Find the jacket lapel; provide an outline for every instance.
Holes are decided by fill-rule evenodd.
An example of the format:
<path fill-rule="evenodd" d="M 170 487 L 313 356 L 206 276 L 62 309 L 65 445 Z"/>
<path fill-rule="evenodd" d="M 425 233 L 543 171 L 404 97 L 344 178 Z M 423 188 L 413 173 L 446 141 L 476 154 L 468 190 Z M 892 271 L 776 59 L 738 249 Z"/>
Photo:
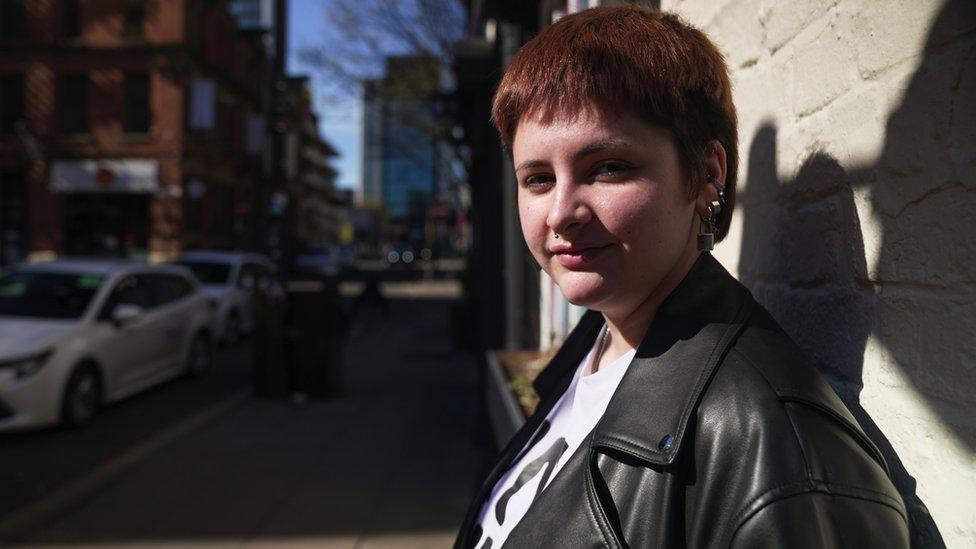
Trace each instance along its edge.
<path fill-rule="evenodd" d="M 501 453 L 499 459 L 481 486 L 468 511 L 455 544 L 456 549 L 470 547 L 478 541 L 472 534 L 479 513 L 485 501 L 489 497 L 495 485 L 521 455 L 533 435 L 571 382 L 575 370 L 579 363 L 592 346 L 603 323 L 603 316 L 594 311 L 587 311 L 543 372 L 542 371 L 533 384 L 540 396 L 540 402 L 534 413 L 509 442 Z"/>
<path fill-rule="evenodd" d="M 690 420 L 717 366 L 740 333 L 752 309 L 752 297 L 709 253 L 703 253 L 687 276 L 662 304 L 624 377 L 593 434 L 592 448 L 621 452 L 655 465 L 671 465 L 679 454 L 686 437 Z"/>

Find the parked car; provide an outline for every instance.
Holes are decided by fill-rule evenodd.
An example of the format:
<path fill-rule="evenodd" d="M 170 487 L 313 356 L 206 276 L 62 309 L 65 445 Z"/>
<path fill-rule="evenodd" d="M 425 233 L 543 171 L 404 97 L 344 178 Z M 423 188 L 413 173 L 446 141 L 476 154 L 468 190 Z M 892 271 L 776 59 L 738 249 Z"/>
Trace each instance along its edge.
<path fill-rule="evenodd" d="M 214 306 L 218 340 L 228 344 L 236 343 L 244 335 L 252 332 L 255 325 L 253 295 L 255 286 L 276 298 L 280 298 L 284 293 L 274 277 L 275 268 L 270 259 L 261 254 L 241 252 L 205 251 L 184 252 L 178 259 L 176 263 L 189 269 L 199 280 L 203 292 Z"/>
<path fill-rule="evenodd" d="M 121 399 L 182 374 L 203 374 L 212 364 L 213 312 L 192 275 L 183 268 L 112 260 L 61 260 L 18 266 L 0 278 L 0 432 L 63 422 L 77 427 L 90 421 L 101 404 Z"/>

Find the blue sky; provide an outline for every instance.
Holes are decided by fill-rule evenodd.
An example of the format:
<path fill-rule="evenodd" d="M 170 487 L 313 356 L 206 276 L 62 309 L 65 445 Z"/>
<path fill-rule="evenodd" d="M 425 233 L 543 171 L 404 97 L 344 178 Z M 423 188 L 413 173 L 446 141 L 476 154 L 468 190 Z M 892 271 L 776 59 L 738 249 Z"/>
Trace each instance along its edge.
<path fill-rule="evenodd" d="M 336 96 L 335 89 L 329 86 L 329 79 L 301 61 L 300 53 L 304 48 L 323 44 L 329 39 L 323 0 L 288 0 L 288 24 L 289 44 L 287 72 L 292 75 L 305 74 L 310 76 L 316 110 L 320 117 L 319 132 L 339 151 L 340 156 L 331 163 L 338 169 L 337 186 L 344 188 L 358 188 L 361 180 L 361 103 L 358 97 L 347 97 L 337 100 L 328 100 L 326 96 Z"/>

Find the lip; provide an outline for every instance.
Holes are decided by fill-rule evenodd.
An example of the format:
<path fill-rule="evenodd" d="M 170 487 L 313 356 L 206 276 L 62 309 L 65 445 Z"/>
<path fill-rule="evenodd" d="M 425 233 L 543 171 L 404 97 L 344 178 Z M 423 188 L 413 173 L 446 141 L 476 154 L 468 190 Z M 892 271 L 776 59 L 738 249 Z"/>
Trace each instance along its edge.
<path fill-rule="evenodd" d="M 610 245 L 585 245 L 562 244 L 562 245 L 551 247 L 550 251 L 559 264 L 570 270 L 582 270 L 594 263 L 602 257 L 606 251 L 610 250 Z"/>

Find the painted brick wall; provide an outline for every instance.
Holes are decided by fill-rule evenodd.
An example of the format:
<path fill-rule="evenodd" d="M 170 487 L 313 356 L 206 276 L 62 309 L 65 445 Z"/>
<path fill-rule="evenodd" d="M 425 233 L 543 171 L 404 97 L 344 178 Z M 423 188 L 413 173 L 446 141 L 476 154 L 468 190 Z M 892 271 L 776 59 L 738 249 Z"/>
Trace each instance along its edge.
<path fill-rule="evenodd" d="M 721 261 L 744 281 L 831 380 L 872 438 L 882 447 L 911 511 L 916 543 L 925 546 L 976 547 L 976 337 L 976 5 L 972 0 L 873 1 L 869 0 L 665 0 L 661 8 L 678 13 L 710 35 L 724 51 L 733 74 L 740 119 L 741 172 L 739 201 L 729 239 L 716 250 Z"/>

